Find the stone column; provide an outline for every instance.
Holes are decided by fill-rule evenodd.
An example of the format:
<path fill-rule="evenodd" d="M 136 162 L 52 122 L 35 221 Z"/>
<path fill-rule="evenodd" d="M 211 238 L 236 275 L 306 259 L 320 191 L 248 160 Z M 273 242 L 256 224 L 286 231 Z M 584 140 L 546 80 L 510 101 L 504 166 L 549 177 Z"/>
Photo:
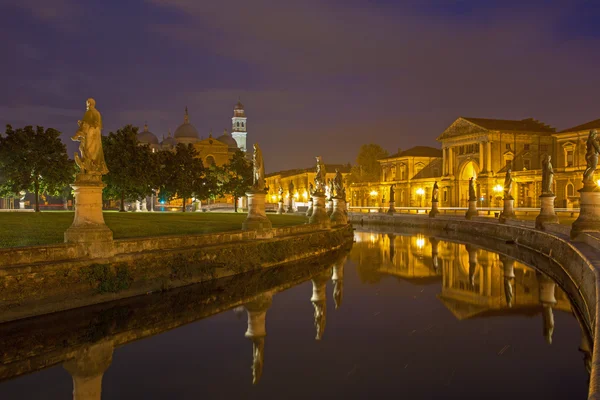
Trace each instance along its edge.
<path fill-rule="evenodd" d="M 445 147 L 441 150 L 443 150 L 443 162 L 442 166 L 443 166 L 442 176 L 446 176 L 447 174 L 447 154 L 447 150 Z"/>
<path fill-rule="evenodd" d="M 577 239 L 580 234 L 584 232 L 596 232 L 600 231 L 600 189 L 596 186 L 592 188 L 587 188 L 585 187 L 580 190 L 580 213 L 577 219 L 573 222 L 570 234 L 571 239 Z"/>
<path fill-rule="evenodd" d="M 448 154 L 448 175 L 454 175 L 453 160 L 453 149 L 450 147 L 447 148 Z"/>
<path fill-rule="evenodd" d="M 75 183 L 71 185 L 74 190 L 75 202 L 76 204 L 73 223 L 64 234 L 65 242 L 70 243 L 79 243 L 84 246 L 89 257 L 109 257 L 113 255 L 114 251 L 113 234 L 106 224 L 103 218 L 102 205 L 102 190 L 106 185 L 102 183 L 101 175 L 78 174 Z"/>
<path fill-rule="evenodd" d="M 333 198 L 333 210 L 331 214 L 330 219 L 332 225 L 344 225 L 348 223 L 347 217 L 344 211 L 344 200 L 339 198 Z"/>
<path fill-rule="evenodd" d="M 244 337 L 251 339 L 253 344 L 253 361 L 252 366 L 253 384 L 257 384 L 261 377 L 263 369 L 264 359 L 264 348 L 266 333 L 266 313 L 272 303 L 272 293 L 268 292 L 259 296 L 251 302 L 244 305 L 248 315 L 248 321 L 247 330 Z"/>
<path fill-rule="evenodd" d="M 553 309 L 552 309 L 557 302 L 555 296 L 555 287 L 556 285 L 552 279 L 540 273 L 537 273 L 539 288 L 539 300 L 543 307 L 543 328 L 544 336 L 548 344 L 552 344 L 552 338 L 554 327 Z"/>
<path fill-rule="evenodd" d="M 516 216 L 514 210 L 514 198 L 510 197 L 511 198 L 504 198 L 503 200 L 504 204 L 503 209 L 499 217 L 499 221 L 504 224 L 507 220 L 516 218 Z"/>
<path fill-rule="evenodd" d="M 326 311 L 327 307 L 326 300 L 326 282 L 330 279 L 332 272 L 329 268 L 327 270 L 319 274 L 312 279 L 313 289 L 313 293 L 311 299 L 315 312 L 314 313 L 314 323 L 316 330 L 316 340 L 320 340 L 323 336 L 326 323 Z"/>
<path fill-rule="evenodd" d="M 309 217 L 312 215 L 313 211 L 313 201 L 312 197 L 311 197 L 308 202 L 308 207 L 306 212 L 306 216 Z"/>
<path fill-rule="evenodd" d="M 484 143 L 485 142 L 481 141 L 479 143 L 479 163 L 481 167 L 482 170 L 480 174 L 484 174 L 488 171 L 487 170 L 485 162 L 486 158 L 484 155 L 485 151 L 484 147 Z"/>
<path fill-rule="evenodd" d="M 154 208 L 155 196 L 153 192 L 150 197 L 150 212 L 154 212 L 155 211 Z"/>
<path fill-rule="evenodd" d="M 389 203 L 389 207 L 386 213 L 390 215 L 392 215 L 396 212 L 395 207 L 395 201 L 390 201 Z"/>
<path fill-rule="evenodd" d="M 511 308 L 513 304 L 514 293 L 513 289 L 512 282 L 515 277 L 514 270 L 514 266 L 515 260 L 503 255 L 499 255 L 499 258 L 503 265 L 503 275 L 505 295 L 506 302 L 508 307 Z"/>
<path fill-rule="evenodd" d="M 474 216 L 477 216 L 478 214 L 477 205 L 477 201 L 476 199 L 474 200 L 469 200 L 468 202 L 469 204 L 468 209 L 465 215 L 466 219 L 470 219 Z"/>
<path fill-rule="evenodd" d="M 535 224 L 536 229 L 544 229 L 544 225 L 554 223 L 554 224 L 559 223 L 559 219 L 555 212 L 554 205 L 554 201 L 556 196 L 553 194 L 543 194 L 539 196 L 541 203 L 541 207 L 540 214 L 536 217 Z"/>
<path fill-rule="evenodd" d="M 284 213 L 284 203 L 282 198 L 278 203 L 278 207 L 277 214 L 281 215 L 282 214 Z"/>
<path fill-rule="evenodd" d="M 248 213 L 246 218 L 242 225 L 242 230 L 255 230 L 259 231 L 261 237 L 271 237 L 270 233 L 272 226 L 271 221 L 267 218 L 265 210 L 265 203 L 266 193 L 263 191 L 250 191 L 246 193 L 248 202 Z"/>
<path fill-rule="evenodd" d="M 71 374 L 73 382 L 73 400 L 101 400 L 102 384 L 103 374 L 112 362 L 113 346 L 112 342 L 106 342 L 95 344 L 77 351 L 73 354 L 73 358 L 63 363 L 63 367 Z"/>
<path fill-rule="evenodd" d="M 333 290 L 333 294 L 335 306 L 336 311 L 341 305 L 343 297 L 343 282 L 344 266 L 348 256 L 344 256 L 340 261 L 335 263 L 333 267 L 333 272 L 331 278 L 334 286 Z"/>
<path fill-rule="evenodd" d="M 19 201 L 19 208 L 21 209 L 25 209 L 25 198 L 26 192 L 24 191 L 22 191 L 18 194 L 20 194 Z"/>
<path fill-rule="evenodd" d="M 325 209 L 325 202 L 326 198 L 325 194 L 321 193 L 316 193 L 312 195 L 313 201 L 313 210 L 312 214 L 309 219 L 309 223 L 314 224 L 320 224 L 326 227 L 330 227 L 330 222 L 329 218 Z"/>
<path fill-rule="evenodd" d="M 486 159 L 486 171 L 487 173 L 491 173 L 492 171 L 491 158 L 492 160 L 491 149 L 491 141 L 487 141 L 486 143 L 487 151 L 485 159 Z"/>
<path fill-rule="evenodd" d="M 438 214 L 439 214 L 438 206 L 439 202 L 438 200 L 432 200 L 432 207 L 429 213 L 429 217 L 432 218 L 433 218 Z"/>

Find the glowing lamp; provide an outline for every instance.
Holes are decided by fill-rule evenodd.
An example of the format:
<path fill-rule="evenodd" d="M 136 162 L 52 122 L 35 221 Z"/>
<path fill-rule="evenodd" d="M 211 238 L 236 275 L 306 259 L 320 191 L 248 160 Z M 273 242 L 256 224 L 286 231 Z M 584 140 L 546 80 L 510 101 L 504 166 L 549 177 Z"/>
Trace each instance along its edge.
<path fill-rule="evenodd" d="M 596 183 L 597 186 L 600 186 L 600 181 L 599 179 Z"/>
<path fill-rule="evenodd" d="M 424 237 L 420 236 L 418 238 L 417 236 L 416 244 L 419 249 L 422 249 L 425 245 L 425 241 Z"/>
<path fill-rule="evenodd" d="M 302 196 L 303 196 L 304 199 L 307 199 L 308 195 L 309 194 L 305 191 L 304 191 Z"/>
<path fill-rule="evenodd" d="M 503 186 L 499 184 L 495 186 L 494 186 L 493 190 L 498 193 L 503 191 Z"/>
<path fill-rule="evenodd" d="M 370 195 L 373 196 L 377 196 L 378 194 L 379 193 L 375 190 L 374 190 L 370 192 Z"/>
<path fill-rule="evenodd" d="M 417 194 L 420 195 L 424 195 L 425 192 L 423 188 L 418 188 L 416 191 Z"/>

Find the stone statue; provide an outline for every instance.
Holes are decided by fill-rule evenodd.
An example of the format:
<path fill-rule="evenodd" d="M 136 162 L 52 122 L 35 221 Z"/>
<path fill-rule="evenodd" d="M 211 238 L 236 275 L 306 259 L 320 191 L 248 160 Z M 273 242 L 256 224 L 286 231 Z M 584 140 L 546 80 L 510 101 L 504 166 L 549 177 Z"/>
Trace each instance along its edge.
<path fill-rule="evenodd" d="M 95 101 L 92 97 L 86 100 L 86 111 L 82 120 L 78 121 L 79 128 L 71 140 L 80 142 L 79 149 L 80 155 L 75 154 L 74 159 L 82 174 L 97 175 L 103 175 L 109 172 L 105 162 L 102 146 L 101 137 L 102 122 L 101 115 L 95 107 Z"/>
<path fill-rule="evenodd" d="M 314 187 L 312 183 L 309 183 L 309 195 L 311 195 L 311 197 L 314 192 Z"/>
<path fill-rule="evenodd" d="M 512 185 L 513 181 L 512 179 L 511 172 L 512 172 L 510 168 L 508 168 L 506 172 L 504 184 L 504 199 L 507 200 L 512 200 L 513 198 L 511 194 L 512 190 Z"/>
<path fill-rule="evenodd" d="M 591 130 L 588 137 L 586 145 L 586 153 L 585 157 L 587 165 L 587 167 L 583 175 L 583 180 L 584 186 L 595 186 L 593 179 L 594 173 L 597 167 L 598 161 L 598 157 L 600 153 L 600 146 L 598 142 L 596 130 Z"/>
<path fill-rule="evenodd" d="M 283 201 L 283 195 L 284 191 L 281 185 L 279 187 L 279 201 Z"/>
<path fill-rule="evenodd" d="M 390 203 L 395 202 L 395 192 L 394 185 L 391 185 L 390 188 Z"/>
<path fill-rule="evenodd" d="M 553 168 L 551 162 L 551 156 L 547 154 L 542 163 L 542 195 L 546 194 L 549 195 L 553 195 L 552 189 L 553 183 L 553 174 L 554 176 Z"/>
<path fill-rule="evenodd" d="M 254 147 L 253 160 L 253 182 L 252 191 L 265 191 L 265 180 L 264 163 L 261 149 L 256 142 L 253 147 Z"/>
<path fill-rule="evenodd" d="M 469 180 L 469 201 L 475 201 L 477 200 L 475 186 L 475 181 L 474 177 L 471 177 Z"/>
<path fill-rule="evenodd" d="M 328 198 L 331 199 L 333 197 L 334 191 L 334 187 L 333 180 L 331 179 L 329 179 L 327 184 L 327 188 L 326 193 L 328 194 Z"/>
<path fill-rule="evenodd" d="M 290 199 L 293 198 L 294 194 L 294 186 L 293 181 L 290 181 L 289 185 L 288 186 L 289 195 Z"/>
<path fill-rule="evenodd" d="M 333 185 L 332 198 L 334 194 L 336 198 L 341 198 L 342 191 L 343 189 L 343 179 L 342 175 L 338 169 L 335 170 L 335 175 L 333 181 Z"/>
<path fill-rule="evenodd" d="M 321 156 L 317 156 L 316 159 L 317 163 L 316 167 L 315 186 L 315 193 L 324 193 L 326 184 L 326 169 Z"/>
<path fill-rule="evenodd" d="M 438 202 L 439 188 L 436 180 L 434 183 L 434 185 L 432 191 L 432 196 L 431 201 L 434 202 Z"/>

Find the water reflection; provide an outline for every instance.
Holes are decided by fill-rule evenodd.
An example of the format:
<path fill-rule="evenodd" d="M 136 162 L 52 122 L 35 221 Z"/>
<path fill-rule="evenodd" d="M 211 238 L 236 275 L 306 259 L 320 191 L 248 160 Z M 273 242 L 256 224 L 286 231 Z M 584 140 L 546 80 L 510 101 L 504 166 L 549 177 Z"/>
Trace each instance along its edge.
<path fill-rule="evenodd" d="M 273 314 L 281 292 L 307 282 L 301 297 L 308 314 L 308 300 L 314 313 L 303 320 L 303 327 L 310 327 L 309 335 L 304 331 L 303 335 L 325 344 L 329 289 L 333 300 L 329 305 L 331 313 L 328 334 L 339 340 L 340 323 L 336 316 L 345 315 L 348 320 L 357 319 L 357 303 L 352 303 L 359 279 L 362 283 L 377 284 L 386 279 L 396 287 L 395 280 L 417 285 L 426 285 L 435 291 L 430 297 L 436 305 L 442 304 L 458 321 L 511 315 L 540 316 L 543 338 L 548 344 L 552 344 L 555 328 L 555 312 L 573 313 L 568 297 L 550 278 L 510 257 L 489 252 L 474 245 L 457 243 L 429 235 L 415 234 L 356 232 L 354 246 L 350 252 L 340 252 L 321 264 L 301 265 L 275 269 L 140 298 L 125 300 L 112 305 L 105 305 L 1 325 L 0 379 L 6 380 L 60 363 L 70 373 L 73 383 L 73 398 L 79 400 L 101 399 L 103 375 L 111 364 L 114 350 L 119 347 L 230 310 L 247 317 L 247 326 L 236 335 L 247 338 L 244 344 L 249 370 L 244 371 L 255 386 L 264 387 L 266 382 L 259 384 L 264 372 L 277 369 L 277 365 L 264 364 L 268 313 L 272 324 L 293 323 Z M 592 341 L 583 329 L 579 346 L 588 374 L 591 367 Z M 348 285 L 344 294 L 344 277 L 345 272 Z M 347 305 L 340 310 L 345 294 Z"/>

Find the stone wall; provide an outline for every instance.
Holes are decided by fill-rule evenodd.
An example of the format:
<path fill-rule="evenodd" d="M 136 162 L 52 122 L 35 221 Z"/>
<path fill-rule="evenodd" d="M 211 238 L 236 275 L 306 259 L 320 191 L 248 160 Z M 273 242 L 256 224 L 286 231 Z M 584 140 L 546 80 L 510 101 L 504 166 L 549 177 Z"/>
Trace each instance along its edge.
<path fill-rule="evenodd" d="M 76 245 L 66 244 L 7 249 L 2 250 L 0 261 L 0 322 L 8 321 L 172 288 L 284 264 L 321 255 L 352 242 L 352 228 L 348 225 L 332 229 L 323 230 L 313 225 L 303 225 L 295 227 L 275 229 L 273 239 L 256 239 L 256 231 L 234 232 L 205 235 L 172 236 L 119 240 L 115 241 L 116 253 L 112 258 L 91 260 L 86 258 Z"/>

